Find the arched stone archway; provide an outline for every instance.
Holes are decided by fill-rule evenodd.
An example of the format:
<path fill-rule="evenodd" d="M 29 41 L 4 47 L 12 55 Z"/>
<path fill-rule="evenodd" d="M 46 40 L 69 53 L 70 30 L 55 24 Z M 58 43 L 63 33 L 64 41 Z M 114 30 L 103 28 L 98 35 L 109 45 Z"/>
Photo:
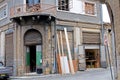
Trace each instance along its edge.
<path fill-rule="evenodd" d="M 117 80 L 120 80 L 120 75 L 119 77 L 120 73 L 120 46 L 119 48 L 120 44 L 120 30 L 119 32 L 120 28 L 120 0 L 100 0 L 104 3 L 105 3 L 108 9 L 109 14 L 111 22 L 112 27 L 111 25 L 112 33 L 112 48 L 113 52 L 112 50 L 112 55 L 114 58 L 113 57 L 113 62 L 115 66 L 114 69 L 115 67 L 115 72 L 114 70 L 115 74 L 115 76 Z"/>
<path fill-rule="evenodd" d="M 40 32 L 34 29 L 31 29 L 27 31 L 24 36 L 24 45 L 37 45 L 42 44 L 42 36 Z"/>
<path fill-rule="evenodd" d="M 31 29 L 27 31 L 24 36 L 24 44 L 26 47 L 26 71 L 27 73 L 32 72 L 38 72 L 38 67 L 39 69 L 39 73 L 42 73 L 42 36 L 40 32 L 34 29 Z"/>

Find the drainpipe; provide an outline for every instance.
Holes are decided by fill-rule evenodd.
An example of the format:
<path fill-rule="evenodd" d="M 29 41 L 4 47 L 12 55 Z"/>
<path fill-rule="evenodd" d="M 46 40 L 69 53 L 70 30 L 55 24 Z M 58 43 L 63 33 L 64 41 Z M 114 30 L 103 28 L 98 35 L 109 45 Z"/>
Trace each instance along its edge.
<path fill-rule="evenodd" d="M 57 70 L 57 38 L 56 33 L 57 35 L 56 24 L 56 19 L 55 17 L 54 26 L 54 30 L 55 42 L 55 59 L 54 57 L 55 61 L 55 73 L 59 72 Z"/>
<path fill-rule="evenodd" d="M 101 27 L 101 31 L 102 35 L 101 36 L 102 40 L 101 38 L 102 45 L 104 45 L 104 25 L 103 20 L 103 16 L 102 11 L 103 13 L 102 8 L 102 4 L 100 4 L 100 15 Z"/>
<path fill-rule="evenodd" d="M 17 31 L 16 27 L 17 27 L 15 23 L 13 21 L 14 31 L 14 38 L 13 36 L 14 40 L 14 44 L 13 42 L 14 48 L 14 60 L 13 71 L 13 75 L 16 76 L 17 75 L 16 68 L 17 70 L 16 66 L 17 68 L 16 57 L 16 33 L 17 35 L 16 29 Z"/>
<path fill-rule="evenodd" d="M 104 33 L 105 33 L 104 29 L 103 16 L 102 11 L 103 13 L 102 8 L 102 4 L 100 4 L 100 20 L 101 24 L 100 22 L 101 26 L 101 45 L 100 49 L 101 59 L 101 67 L 106 68 L 108 66 L 107 63 L 107 58 L 106 49 L 104 45 Z M 102 51 L 103 48 L 104 51 Z"/>

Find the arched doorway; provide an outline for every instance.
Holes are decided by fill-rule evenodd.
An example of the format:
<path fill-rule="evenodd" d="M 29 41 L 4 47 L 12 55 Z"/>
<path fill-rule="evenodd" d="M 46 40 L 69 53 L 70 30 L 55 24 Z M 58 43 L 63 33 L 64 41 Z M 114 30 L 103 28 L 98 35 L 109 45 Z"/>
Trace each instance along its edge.
<path fill-rule="evenodd" d="M 116 9 L 116 11 L 114 11 L 114 7 L 112 7 L 116 5 L 117 6 L 119 3 L 118 4 L 115 4 L 115 3 L 117 3 L 117 1 L 114 3 L 114 4 L 111 4 L 112 1 L 106 1 L 105 5 L 106 4 L 109 13 L 110 21 L 111 21 L 111 33 L 113 34 L 111 36 L 112 37 L 112 41 L 111 42 L 112 42 L 112 54 L 111 55 L 113 59 L 112 58 L 113 66 L 112 63 L 110 64 L 114 67 L 113 69 L 114 70 L 114 73 L 113 74 L 114 74 L 114 77 L 119 80 L 118 78 L 119 76 L 118 76 L 119 70 L 118 70 L 118 66 L 119 64 L 118 64 L 118 58 L 117 57 L 118 57 L 118 55 L 116 51 L 119 51 L 120 49 L 119 48 L 117 48 L 116 44 L 117 44 L 117 39 L 119 41 L 119 39 L 118 39 L 119 37 L 116 37 L 116 33 L 118 33 L 119 32 L 119 27 L 118 28 L 116 22 L 115 22 L 117 19 L 115 18 L 116 17 L 116 11 L 117 11 L 117 9 L 119 10 L 119 8 Z M 118 32 L 116 32 L 116 28 L 118 30 Z M 120 34 L 117 34 L 117 36 Z M 119 13 L 119 11 L 117 13 Z M 118 17 L 118 15 L 117 16 Z M 115 4 L 115 5 L 114 4 Z M 119 19 L 119 18 L 118 18 Z M 117 50 L 118 49 L 118 50 Z"/>
<path fill-rule="evenodd" d="M 37 72 L 39 67 L 39 73 L 42 73 L 42 36 L 40 32 L 34 29 L 31 29 L 27 31 L 24 36 L 24 44 L 26 47 L 26 67 L 27 67 L 26 71 L 27 73 L 30 72 Z"/>

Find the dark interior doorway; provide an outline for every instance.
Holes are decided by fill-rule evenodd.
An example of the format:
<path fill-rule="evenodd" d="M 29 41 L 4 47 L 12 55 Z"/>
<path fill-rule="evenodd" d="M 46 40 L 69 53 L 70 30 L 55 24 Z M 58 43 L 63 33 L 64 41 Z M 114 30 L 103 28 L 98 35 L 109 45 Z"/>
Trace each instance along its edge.
<path fill-rule="evenodd" d="M 35 45 L 33 46 L 29 46 L 30 50 L 30 72 L 36 72 L 36 46 Z"/>
<path fill-rule="evenodd" d="M 34 29 L 32 29 L 28 30 L 25 34 L 24 39 L 24 43 L 26 47 L 26 71 L 27 73 L 31 72 L 35 72 L 39 73 L 39 74 L 43 72 L 42 69 L 42 36 L 40 32 Z"/>
<path fill-rule="evenodd" d="M 86 67 L 89 68 L 99 68 L 100 66 L 100 60 L 99 49 L 87 49 L 85 50 L 86 62 Z"/>

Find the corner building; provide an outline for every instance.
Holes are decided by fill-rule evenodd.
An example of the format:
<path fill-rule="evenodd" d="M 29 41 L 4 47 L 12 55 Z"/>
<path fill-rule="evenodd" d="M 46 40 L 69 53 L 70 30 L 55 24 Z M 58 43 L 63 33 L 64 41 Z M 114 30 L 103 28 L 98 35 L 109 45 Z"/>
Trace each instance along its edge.
<path fill-rule="evenodd" d="M 81 70 L 85 70 L 88 68 L 96 68 L 103 67 L 101 68 L 107 67 L 107 61 L 105 55 L 105 49 L 104 45 L 102 41 L 101 25 L 100 6 L 100 2 L 96 0 L 63 0 L 51 0 L 53 1 L 47 0 L 0 0 L 0 33 L 0 60 L 3 61 L 6 66 L 10 66 L 13 67 L 13 75 L 24 75 L 27 73 L 31 73 L 33 72 L 47 74 L 55 73 L 59 73 L 58 68 L 59 65 L 57 60 L 58 52 L 58 43 L 57 36 L 59 40 L 61 39 L 60 32 L 62 33 L 63 47 L 64 55 L 68 55 L 66 44 L 65 36 L 64 32 L 64 28 L 67 28 L 67 32 L 69 41 L 72 58 L 74 65 L 74 70 L 76 71 Z"/>

